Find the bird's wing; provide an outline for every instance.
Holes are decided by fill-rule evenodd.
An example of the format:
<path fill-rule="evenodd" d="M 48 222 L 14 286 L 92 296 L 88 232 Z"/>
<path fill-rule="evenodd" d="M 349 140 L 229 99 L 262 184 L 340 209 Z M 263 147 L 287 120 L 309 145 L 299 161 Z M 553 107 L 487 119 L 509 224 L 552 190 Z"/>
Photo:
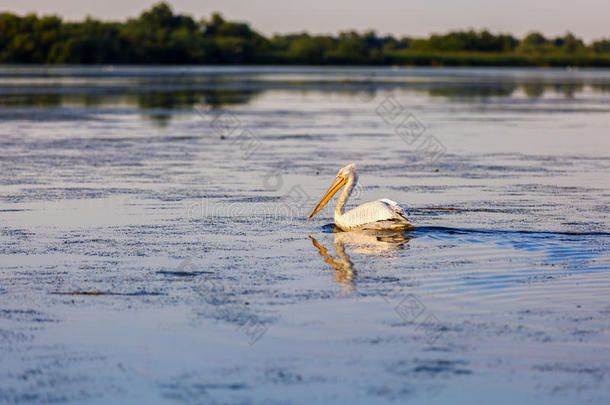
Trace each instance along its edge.
<path fill-rule="evenodd" d="M 391 209 L 396 214 L 406 220 L 408 219 L 408 215 L 410 215 L 407 211 L 402 208 L 399 204 L 394 201 L 387 199 L 381 199 L 377 201 L 379 201 L 383 203 Z"/>

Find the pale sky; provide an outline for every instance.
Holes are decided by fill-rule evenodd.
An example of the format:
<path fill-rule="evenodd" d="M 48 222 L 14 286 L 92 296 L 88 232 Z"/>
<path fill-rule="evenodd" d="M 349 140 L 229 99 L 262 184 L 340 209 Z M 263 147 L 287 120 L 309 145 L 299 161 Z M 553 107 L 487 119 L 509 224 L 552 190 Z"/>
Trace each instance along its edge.
<path fill-rule="evenodd" d="M 519 37 L 532 30 L 537 30 L 550 37 L 570 31 L 587 41 L 610 36 L 610 0 L 463 0 L 459 1 L 445 0 L 404 1 L 396 0 L 310 0 L 306 1 L 284 0 L 168 0 L 175 12 L 189 14 L 197 18 L 208 17 L 213 11 L 220 11 L 227 19 L 249 22 L 252 27 L 265 34 L 307 31 L 311 33 L 336 33 L 341 30 L 354 29 L 358 31 L 373 29 L 382 34 L 425 36 L 434 32 L 445 32 L 453 29 L 486 28 L 494 32 L 511 33 Z M 79 20 L 88 15 L 102 19 L 121 20 L 139 15 L 141 11 L 158 2 L 154 0 L 0 0 L 0 11 L 9 11 L 18 13 L 35 12 L 39 14 L 58 14 L 69 20 Z"/>

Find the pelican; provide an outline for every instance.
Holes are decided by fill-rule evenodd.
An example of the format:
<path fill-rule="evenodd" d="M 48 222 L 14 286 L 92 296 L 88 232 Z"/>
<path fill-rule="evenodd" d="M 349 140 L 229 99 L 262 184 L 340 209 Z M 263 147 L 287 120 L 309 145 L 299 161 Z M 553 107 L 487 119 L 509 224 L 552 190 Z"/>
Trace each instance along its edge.
<path fill-rule="evenodd" d="M 344 207 L 358 180 L 358 175 L 354 164 L 350 164 L 342 168 L 338 173 L 334 181 L 308 217 L 308 220 L 321 210 L 336 193 L 344 186 L 346 186 L 338 198 L 334 213 L 334 224 L 341 230 L 346 231 L 356 229 L 404 229 L 412 226 L 409 222 L 407 218 L 408 213 L 397 203 L 388 199 L 382 199 L 365 203 L 344 213 Z"/>

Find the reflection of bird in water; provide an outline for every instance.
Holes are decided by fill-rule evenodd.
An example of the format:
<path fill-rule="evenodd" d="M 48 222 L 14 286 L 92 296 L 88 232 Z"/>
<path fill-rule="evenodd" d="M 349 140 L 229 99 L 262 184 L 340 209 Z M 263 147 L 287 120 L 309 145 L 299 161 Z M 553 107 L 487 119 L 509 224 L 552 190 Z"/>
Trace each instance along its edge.
<path fill-rule="evenodd" d="M 348 232 L 336 231 L 334 234 L 334 243 L 337 260 L 330 254 L 326 248 L 310 235 L 308 235 L 313 244 L 318 250 L 318 254 L 323 257 L 325 262 L 331 265 L 335 271 L 334 277 L 339 284 L 352 290 L 353 289 L 356 276 L 356 272 L 350 257 L 346 250 L 346 246 L 353 248 L 353 253 L 372 255 L 380 255 L 402 249 L 407 242 L 411 239 L 400 233 L 395 231 L 365 230 L 355 230 Z"/>
<path fill-rule="evenodd" d="M 365 203 L 344 213 L 344 207 L 354 188 L 358 180 L 358 176 L 354 164 L 350 164 L 339 171 L 337 177 L 321 199 L 308 218 L 309 219 L 323 208 L 334 195 L 344 186 L 346 186 L 339 196 L 335 209 L 334 216 L 335 225 L 342 230 L 363 229 L 405 229 L 411 226 L 407 218 L 408 213 L 399 205 L 394 201 L 386 199 L 382 199 L 371 202 Z"/>

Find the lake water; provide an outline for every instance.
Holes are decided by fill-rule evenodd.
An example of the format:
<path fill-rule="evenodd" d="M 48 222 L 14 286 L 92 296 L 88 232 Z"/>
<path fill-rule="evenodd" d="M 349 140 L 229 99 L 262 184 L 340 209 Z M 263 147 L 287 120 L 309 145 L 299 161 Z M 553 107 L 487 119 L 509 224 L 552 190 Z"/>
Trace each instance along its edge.
<path fill-rule="evenodd" d="M 608 403 L 610 394 L 610 70 L 366 68 L 186 67 L 66 68 L 0 67 L 0 403 L 374 403 Z M 355 162 L 361 177 L 350 204 L 391 197 L 408 210 L 415 228 L 403 234 L 380 235 L 332 230 L 332 203 L 309 222 L 306 217 L 343 165 Z"/>

